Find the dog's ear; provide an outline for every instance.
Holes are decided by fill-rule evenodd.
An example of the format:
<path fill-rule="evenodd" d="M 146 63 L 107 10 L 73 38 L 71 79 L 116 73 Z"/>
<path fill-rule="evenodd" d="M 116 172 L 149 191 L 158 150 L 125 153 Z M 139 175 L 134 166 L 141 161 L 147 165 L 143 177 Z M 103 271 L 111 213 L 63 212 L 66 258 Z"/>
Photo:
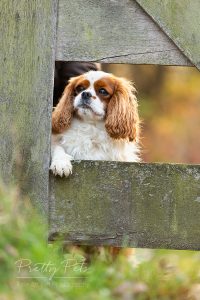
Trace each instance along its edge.
<path fill-rule="evenodd" d="M 108 134 L 114 139 L 129 139 L 129 141 L 138 141 L 139 137 L 139 124 L 138 107 L 137 100 L 135 94 L 135 89 L 132 84 L 128 81 L 122 78 L 115 78 L 116 80 L 115 90 L 113 95 L 108 104 L 105 125 Z"/>
<path fill-rule="evenodd" d="M 52 114 L 52 132 L 55 133 L 61 133 L 69 127 L 73 116 L 73 109 L 74 89 L 74 85 L 75 81 L 74 80 L 70 80 L 69 84 L 66 86 L 62 96 L 58 104 Z"/>

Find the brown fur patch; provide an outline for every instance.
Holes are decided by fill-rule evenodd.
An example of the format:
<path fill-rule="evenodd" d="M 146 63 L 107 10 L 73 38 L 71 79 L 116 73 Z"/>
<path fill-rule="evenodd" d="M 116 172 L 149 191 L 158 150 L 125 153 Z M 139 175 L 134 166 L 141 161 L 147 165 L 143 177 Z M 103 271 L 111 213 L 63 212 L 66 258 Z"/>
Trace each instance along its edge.
<path fill-rule="evenodd" d="M 130 142 L 131 141 L 138 141 L 139 137 L 139 123 L 138 106 L 136 98 L 134 94 L 135 93 L 135 89 L 130 82 L 122 78 L 113 77 L 115 80 L 115 89 L 114 93 L 109 102 L 107 108 L 107 112 L 105 126 L 108 133 L 112 138 L 117 139 L 124 139 L 128 138 Z"/>
<path fill-rule="evenodd" d="M 110 99 L 113 94 L 115 87 L 115 81 L 113 77 L 109 76 L 106 76 L 96 81 L 94 84 L 95 91 L 98 96 L 102 101 L 106 101 Z M 105 96 L 99 93 L 99 89 L 102 88 L 103 88 L 110 94 L 106 96 Z"/>
<path fill-rule="evenodd" d="M 75 88 L 76 83 L 78 78 L 77 79 L 76 77 L 71 79 L 69 83 L 65 88 L 62 96 L 60 100 L 52 114 L 52 132 L 55 133 L 61 133 L 70 126 L 71 121 L 73 116 L 73 103 Z"/>
<path fill-rule="evenodd" d="M 79 76 L 79 77 L 76 83 L 75 82 L 75 87 L 74 87 L 76 92 L 77 92 L 78 95 L 79 93 L 80 92 L 86 89 L 90 86 L 90 84 L 89 80 L 85 79 L 84 78 L 83 76 Z M 82 90 L 80 89 L 83 88 Z"/>

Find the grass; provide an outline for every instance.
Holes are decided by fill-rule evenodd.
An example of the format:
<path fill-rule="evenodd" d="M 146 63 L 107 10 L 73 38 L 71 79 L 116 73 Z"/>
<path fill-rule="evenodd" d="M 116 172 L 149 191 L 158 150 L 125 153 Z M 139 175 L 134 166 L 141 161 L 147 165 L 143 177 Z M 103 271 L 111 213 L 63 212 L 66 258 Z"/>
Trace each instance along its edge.
<path fill-rule="evenodd" d="M 132 299 L 147 300 L 145 299 L 160 300 L 176 299 L 185 300 L 200 299 L 199 283 L 200 279 L 200 253 L 192 251 L 177 251 L 137 249 L 129 256 L 121 254 L 114 261 L 105 247 L 93 255 L 90 263 L 86 263 L 83 248 L 67 248 L 58 243 L 47 245 L 47 226 L 41 219 L 37 211 L 33 209 L 27 199 L 20 200 L 17 189 L 8 190 L 1 185 L 0 190 L 0 300 L 14 299 L 18 300 L 31 299 L 71 299 L 90 299 L 101 300 L 122 299 L 127 300 Z"/>

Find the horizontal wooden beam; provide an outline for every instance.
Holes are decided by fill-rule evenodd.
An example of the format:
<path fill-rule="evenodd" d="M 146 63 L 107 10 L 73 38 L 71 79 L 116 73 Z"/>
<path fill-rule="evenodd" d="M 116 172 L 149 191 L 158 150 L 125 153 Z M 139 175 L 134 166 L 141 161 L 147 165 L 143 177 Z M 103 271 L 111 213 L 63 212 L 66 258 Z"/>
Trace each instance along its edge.
<path fill-rule="evenodd" d="M 120 0 L 110 1 L 104 0 L 100 1 L 92 0 L 76 0 L 59 0 L 57 36 L 57 41 L 56 60 L 65 61 L 96 61 L 104 63 L 122 63 L 145 64 L 180 65 L 192 65 L 177 47 L 159 27 L 134 0 Z"/>
<path fill-rule="evenodd" d="M 156 164 L 109 162 L 80 161 L 73 164 L 73 174 L 68 178 L 57 178 L 51 175 L 50 182 L 50 241 L 61 237 L 68 243 L 95 245 L 106 245 L 132 247 L 191 249 L 200 249 L 200 165 Z"/>

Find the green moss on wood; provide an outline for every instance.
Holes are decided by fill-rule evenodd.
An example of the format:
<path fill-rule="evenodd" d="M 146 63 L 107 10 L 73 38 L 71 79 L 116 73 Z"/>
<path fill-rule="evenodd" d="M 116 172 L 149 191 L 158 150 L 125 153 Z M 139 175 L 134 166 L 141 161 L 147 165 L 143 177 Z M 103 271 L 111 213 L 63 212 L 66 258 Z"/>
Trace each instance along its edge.
<path fill-rule="evenodd" d="M 198 236 L 200 225 L 200 204 L 197 200 L 200 194 L 200 166 L 196 166 L 161 164 L 148 164 L 105 162 L 89 162 L 84 161 L 74 163 L 73 175 L 66 179 L 51 177 L 50 227 L 51 237 L 57 234 L 64 234 L 66 240 L 79 243 L 94 244 L 127 245 L 131 246 L 146 247 L 183 248 L 200 249 L 200 240 Z"/>
<path fill-rule="evenodd" d="M 187 1 L 189 0 L 170 0 L 160 1 L 158 6 L 157 1 L 153 0 L 136 0 L 147 12 L 160 26 L 175 43 L 191 61 L 200 69 L 200 54 L 199 50 L 200 46 L 200 17 L 199 19 L 200 4 L 199 0 Z"/>
<path fill-rule="evenodd" d="M 1 40 L 0 63 L 0 140 L 0 177 L 7 182 L 15 182 L 25 194 L 30 196 L 32 200 L 42 208 L 47 210 L 48 186 L 48 168 L 50 147 L 49 147 L 51 128 L 50 122 L 51 108 L 51 101 L 53 89 L 54 45 L 55 19 L 56 15 L 55 6 L 56 1 L 52 1 L 46 0 L 42 1 L 36 0 L 29 1 L 21 0 L 2 0 L 0 3 L 0 32 Z"/>

